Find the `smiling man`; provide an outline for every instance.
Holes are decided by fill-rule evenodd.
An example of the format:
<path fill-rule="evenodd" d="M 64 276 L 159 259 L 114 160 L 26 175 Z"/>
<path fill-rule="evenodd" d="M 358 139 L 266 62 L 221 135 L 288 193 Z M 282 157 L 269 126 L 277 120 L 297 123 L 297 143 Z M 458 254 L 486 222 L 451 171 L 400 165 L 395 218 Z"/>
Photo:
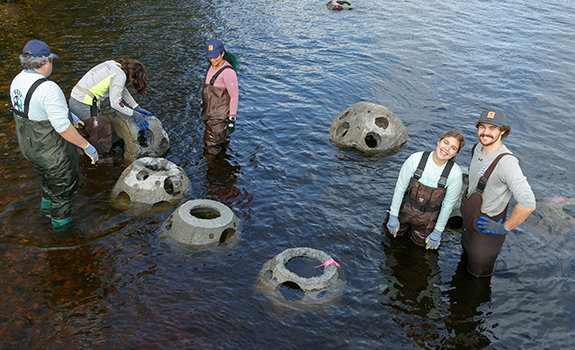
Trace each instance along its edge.
<path fill-rule="evenodd" d="M 486 277 L 491 276 L 495 262 L 507 233 L 521 224 L 535 209 L 536 203 L 534 195 L 520 167 L 517 159 L 501 141 L 509 135 L 511 129 L 507 121 L 507 117 L 504 112 L 490 109 L 483 111 L 476 125 L 479 142 L 472 148 L 472 158 L 469 169 L 469 186 L 461 204 L 461 211 L 463 218 L 462 236 L 463 258 L 467 260 L 467 270 L 476 277 Z M 512 195 L 517 202 L 509 218 L 507 218 L 507 208 Z"/>

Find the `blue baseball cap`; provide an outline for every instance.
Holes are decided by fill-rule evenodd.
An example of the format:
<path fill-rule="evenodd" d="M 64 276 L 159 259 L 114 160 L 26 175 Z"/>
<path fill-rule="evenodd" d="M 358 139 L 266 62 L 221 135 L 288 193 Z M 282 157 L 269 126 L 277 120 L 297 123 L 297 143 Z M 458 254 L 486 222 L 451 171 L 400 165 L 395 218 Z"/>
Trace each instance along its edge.
<path fill-rule="evenodd" d="M 219 56 L 222 51 L 224 51 L 224 46 L 222 42 L 216 39 L 212 39 L 207 42 L 206 47 L 206 58 L 215 58 Z"/>
<path fill-rule="evenodd" d="M 25 46 L 23 50 L 23 55 L 26 56 L 38 57 L 42 57 L 59 58 L 56 54 L 51 53 L 50 49 L 47 44 L 41 41 L 37 40 L 30 40 Z"/>

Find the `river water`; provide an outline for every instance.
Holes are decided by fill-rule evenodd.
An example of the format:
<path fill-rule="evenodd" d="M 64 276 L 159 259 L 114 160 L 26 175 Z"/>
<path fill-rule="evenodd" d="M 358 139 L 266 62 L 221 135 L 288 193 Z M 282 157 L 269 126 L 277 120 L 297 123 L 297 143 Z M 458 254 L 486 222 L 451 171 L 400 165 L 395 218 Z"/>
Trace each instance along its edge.
<path fill-rule="evenodd" d="M 2 150 L 0 165 L 2 192 L 0 199 L 0 342 L 3 349 L 77 348 L 90 349 L 128 348 L 133 349 L 253 349 L 518 348 L 545 349 L 571 348 L 575 335 L 574 180 L 574 35 L 575 7 L 570 1 L 544 0 L 536 2 L 471 0 L 357 1 L 354 11 L 329 12 L 324 1 L 212 0 L 61 1 L 30 0 L 0 4 L 0 107 Z M 91 67 L 107 59 L 130 57 L 142 61 L 149 70 L 150 89 L 136 100 L 159 117 L 170 137 L 171 149 L 165 157 L 183 168 L 193 184 L 184 200 L 215 199 L 230 207 L 243 223 L 233 243 L 200 252 L 169 245 L 157 232 L 176 206 L 152 209 L 119 210 L 110 205 L 110 191 L 127 164 L 94 167 L 81 158 L 81 188 L 75 203 L 74 221 L 88 229 L 83 237 L 61 238 L 52 236 L 49 222 L 39 214 L 40 181 L 33 167 L 20 155 L 9 108 L 9 83 L 20 70 L 17 57 L 25 43 L 32 38 L 44 40 L 58 55 L 51 78 L 61 86 L 67 97 L 74 83 Z M 433 148 L 441 133 L 454 127 L 463 131 L 468 141 L 457 160 L 467 167 L 476 137 L 474 125 L 481 111 L 492 105 L 507 112 L 513 130 L 504 143 L 516 154 L 537 198 L 539 207 L 523 225 L 509 233 L 491 279 L 477 280 L 460 269 L 460 234 L 456 229 L 445 231 L 439 252 L 427 252 L 404 240 L 382 236 L 381 227 L 401 164 L 412 152 Z M 287 248 L 312 247 L 333 256 L 345 274 L 345 285 L 339 297 L 319 307 L 286 307 L 256 290 L 256 280 L 264 263 Z M 241 58 L 239 119 L 225 158 L 208 165 L 202 157 L 202 125 L 199 118 L 199 95 L 206 66 L 203 43 L 214 36 Z M 331 144 L 327 129 L 338 113 L 361 100 L 386 106 L 403 121 L 410 140 L 395 153 L 369 156 Z"/>

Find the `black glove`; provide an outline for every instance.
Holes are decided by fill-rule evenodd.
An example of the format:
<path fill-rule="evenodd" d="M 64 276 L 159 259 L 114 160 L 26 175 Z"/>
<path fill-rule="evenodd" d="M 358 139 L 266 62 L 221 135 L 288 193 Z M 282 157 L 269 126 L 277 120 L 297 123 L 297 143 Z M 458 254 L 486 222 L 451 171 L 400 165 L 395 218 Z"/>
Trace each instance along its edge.
<path fill-rule="evenodd" d="M 236 117 L 229 117 L 226 121 L 226 127 L 225 127 L 227 135 L 229 135 L 234 132 L 235 128 L 235 125 Z"/>

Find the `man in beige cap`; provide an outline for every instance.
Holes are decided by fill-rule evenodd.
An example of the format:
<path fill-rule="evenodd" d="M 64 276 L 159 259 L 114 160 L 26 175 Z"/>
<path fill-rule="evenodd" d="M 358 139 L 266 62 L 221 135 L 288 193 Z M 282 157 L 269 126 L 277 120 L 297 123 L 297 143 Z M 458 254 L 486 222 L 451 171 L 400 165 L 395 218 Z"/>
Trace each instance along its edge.
<path fill-rule="evenodd" d="M 490 109 L 482 112 L 476 126 L 479 143 L 473 146 L 472 153 L 472 158 L 469 169 L 469 185 L 461 204 L 461 211 L 463 219 L 462 236 L 461 242 L 464 251 L 463 258 L 467 260 L 467 270 L 476 277 L 486 277 L 491 276 L 495 262 L 507 233 L 521 224 L 535 209 L 536 203 L 535 198 L 530 186 L 522 172 L 517 158 L 502 143 L 502 139 L 507 137 L 511 129 L 507 121 L 507 116 L 501 111 Z M 517 203 L 508 219 L 507 208 L 512 195 Z"/>

